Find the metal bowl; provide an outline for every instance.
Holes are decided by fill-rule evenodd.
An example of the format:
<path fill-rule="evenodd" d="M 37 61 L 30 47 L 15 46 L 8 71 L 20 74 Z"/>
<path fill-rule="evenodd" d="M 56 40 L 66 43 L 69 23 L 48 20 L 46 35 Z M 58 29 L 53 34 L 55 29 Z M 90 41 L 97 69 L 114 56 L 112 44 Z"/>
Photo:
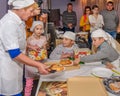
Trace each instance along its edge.
<path fill-rule="evenodd" d="M 110 85 L 110 83 L 120 82 L 120 76 L 114 76 L 110 78 L 107 78 L 103 79 L 103 83 L 105 86 L 106 90 L 113 94 L 118 95 L 116 96 L 120 96 L 120 91 L 116 92 L 115 91 L 111 89 L 109 85 Z"/>

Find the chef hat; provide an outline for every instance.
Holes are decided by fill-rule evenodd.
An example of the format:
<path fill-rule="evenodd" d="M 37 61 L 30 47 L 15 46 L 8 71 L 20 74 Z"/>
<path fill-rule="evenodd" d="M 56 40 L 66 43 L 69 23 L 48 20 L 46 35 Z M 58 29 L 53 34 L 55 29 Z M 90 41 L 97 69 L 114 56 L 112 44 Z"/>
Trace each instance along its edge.
<path fill-rule="evenodd" d="M 32 25 L 30 29 L 30 31 L 32 31 L 33 32 L 35 27 L 38 25 L 44 26 L 42 21 L 33 21 Z M 44 30 L 43 29 L 43 31 L 44 31 Z"/>
<path fill-rule="evenodd" d="M 70 31 L 66 31 L 63 36 L 64 37 L 72 40 L 75 41 L 75 33 L 74 33 Z"/>
<path fill-rule="evenodd" d="M 91 35 L 91 37 L 102 37 L 106 40 L 108 40 L 108 36 L 104 30 L 100 29 L 93 31 Z"/>
<path fill-rule="evenodd" d="M 102 29 L 98 29 L 98 30 L 93 31 L 91 35 L 91 37 L 103 37 L 112 47 L 116 49 L 116 46 L 115 41 L 113 37 L 103 30 Z"/>
<path fill-rule="evenodd" d="M 9 0 L 8 3 L 8 5 L 12 5 L 13 7 L 13 9 L 19 9 L 27 7 L 33 4 L 34 3 L 36 2 L 33 0 Z"/>

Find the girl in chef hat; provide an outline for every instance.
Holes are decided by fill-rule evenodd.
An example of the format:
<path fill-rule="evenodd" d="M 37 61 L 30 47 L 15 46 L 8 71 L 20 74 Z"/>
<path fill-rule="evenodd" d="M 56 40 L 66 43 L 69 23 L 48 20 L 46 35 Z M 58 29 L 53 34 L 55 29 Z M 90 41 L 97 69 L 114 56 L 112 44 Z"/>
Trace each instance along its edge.
<path fill-rule="evenodd" d="M 84 62 L 90 62 L 101 61 L 102 59 L 102 63 L 106 65 L 107 67 L 114 68 L 115 66 L 116 65 L 112 65 L 111 62 L 116 61 L 118 59 L 119 55 L 117 51 L 116 50 L 116 46 L 114 41 L 115 41 L 110 35 L 103 30 L 102 29 L 98 29 L 98 30 L 92 32 L 91 36 L 92 38 L 92 45 L 95 46 L 95 47 L 97 50 L 95 54 L 90 55 L 78 58 L 75 60 L 75 64 L 76 64 L 81 61 Z"/>
<path fill-rule="evenodd" d="M 46 66 L 39 62 L 33 60 L 27 56 L 25 55 L 26 43 L 26 37 L 25 32 L 26 34 L 25 27 L 25 21 L 29 19 L 33 14 L 35 9 L 34 4 L 36 5 L 34 1 L 35 0 L 9 0 L 8 3 L 10 5 L 13 7 L 12 10 L 8 10 L 8 14 L 7 12 L 0 20 L 0 58 L 0 96 L 22 96 L 21 91 L 22 93 L 23 87 L 23 64 L 32 66 L 36 67 L 41 74 L 48 74 L 48 71 L 46 70 Z"/>
<path fill-rule="evenodd" d="M 44 32 L 43 22 L 39 21 L 34 21 L 30 29 L 30 31 L 34 32 L 33 33 L 32 36 L 30 36 L 27 40 L 27 50 L 28 48 L 27 53 L 27 55 L 34 60 L 39 61 L 37 62 L 42 61 L 46 59 L 47 59 L 47 53 L 46 46 L 47 42 L 46 37 L 41 34 Z M 37 79 L 35 78 L 39 78 L 39 76 L 37 74 L 38 70 L 36 68 L 26 65 L 25 66 L 25 73 L 26 83 L 24 96 L 31 96 L 32 89 L 33 85 L 33 81 Z"/>

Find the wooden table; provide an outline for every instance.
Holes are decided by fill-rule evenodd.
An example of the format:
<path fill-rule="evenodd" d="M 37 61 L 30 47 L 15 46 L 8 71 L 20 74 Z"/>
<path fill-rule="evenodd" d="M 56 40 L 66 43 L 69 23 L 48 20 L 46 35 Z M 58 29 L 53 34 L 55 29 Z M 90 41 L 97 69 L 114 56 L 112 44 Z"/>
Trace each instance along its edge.
<path fill-rule="evenodd" d="M 47 78 L 47 76 L 43 77 L 42 76 L 39 80 L 39 82 L 36 94 L 35 96 L 37 96 L 39 89 L 43 81 L 63 81 L 68 80 L 66 79 L 76 76 L 94 76 L 92 75 L 91 75 L 91 71 L 93 68 L 100 67 L 106 67 L 102 64 L 100 63 L 102 62 L 94 62 L 90 64 L 89 63 L 87 64 L 82 65 L 78 66 L 80 65 L 76 66 L 72 66 L 65 69 L 68 69 L 64 72 L 66 73 L 61 76 L 54 78 Z M 111 96 L 116 96 L 112 94 L 108 92 L 108 95 Z"/>

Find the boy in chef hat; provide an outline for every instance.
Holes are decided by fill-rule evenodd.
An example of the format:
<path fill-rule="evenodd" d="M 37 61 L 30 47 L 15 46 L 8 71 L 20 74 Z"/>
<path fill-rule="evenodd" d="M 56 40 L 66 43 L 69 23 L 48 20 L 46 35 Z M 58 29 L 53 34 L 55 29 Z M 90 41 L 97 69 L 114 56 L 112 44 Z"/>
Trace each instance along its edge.
<path fill-rule="evenodd" d="M 66 31 L 63 35 L 62 42 L 62 44 L 58 45 L 52 52 L 50 55 L 50 59 L 58 60 L 63 59 L 70 58 L 68 57 L 73 57 L 74 53 L 74 49 L 78 48 L 78 47 L 75 43 L 75 35 L 76 37 L 75 33 L 74 33 L 70 31 Z"/>
<path fill-rule="evenodd" d="M 97 50 L 98 51 L 94 54 L 82 57 L 76 59 L 74 63 L 77 64 L 79 64 L 77 63 L 81 61 L 84 62 L 90 62 L 101 61 L 102 59 L 102 63 L 106 65 L 107 67 L 114 68 L 115 66 L 111 64 L 110 63 L 117 60 L 119 56 L 119 55 L 115 48 L 116 48 L 114 41 L 114 39 L 107 33 L 103 30 L 102 29 L 98 29 L 98 30 L 92 32 L 91 36 L 92 38 L 92 44 Z"/>

